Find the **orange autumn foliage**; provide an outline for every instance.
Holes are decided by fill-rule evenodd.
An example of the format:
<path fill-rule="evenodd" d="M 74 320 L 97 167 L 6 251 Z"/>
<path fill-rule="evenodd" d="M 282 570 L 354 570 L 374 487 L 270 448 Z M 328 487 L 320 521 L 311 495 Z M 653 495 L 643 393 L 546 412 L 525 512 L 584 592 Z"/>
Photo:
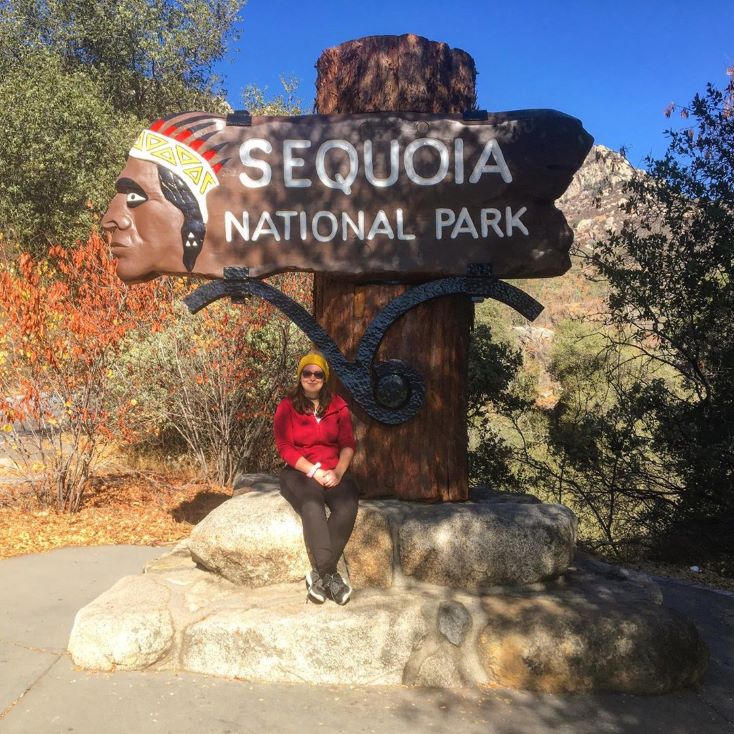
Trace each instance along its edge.
<path fill-rule="evenodd" d="M 40 503 L 76 513 L 82 507 L 84 491 L 103 450 L 111 444 L 139 445 L 178 436 L 178 451 L 182 444 L 203 475 L 224 485 L 244 466 L 269 469 L 274 458 L 270 426 L 272 411 L 292 377 L 293 353 L 303 347 L 303 338 L 275 309 L 255 298 L 236 305 L 223 300 L 192 317 L 179 301 L 199 284 L 167 277 L 129 288 L 116 277 L 115 265 L 100 237 L 95 234 L 72 250 L 53 247 L 42 261 L 23 255 L 0 266 L 0 458 L 12 458 L 17 478 L 32 487 Z M 276 275 L 277 286 L 308 307 L 310 282 L 305 274 Z"/>
<path fill-rule="evenodd" d="M 124 338 L 133 330 L 162 317 L 161 311 L 151 312 L 150 303 L 164 300 L 157 297 L 155 283 L 129 290 L 117 277 L 105 243 L 95 234 L 72 250 L 52 246 L 46 258 L 38 261 L 23 253 L 12 264 L 0 267 L 0 364 L 0 439 L 7 454 L 12 456 L 20 476 L 31 484 L 39 498 L 54 503 L 59 510 L 78 510 L 101 440 L 113 436 L 124 416 L 106 402 L 112 369 Z"/>

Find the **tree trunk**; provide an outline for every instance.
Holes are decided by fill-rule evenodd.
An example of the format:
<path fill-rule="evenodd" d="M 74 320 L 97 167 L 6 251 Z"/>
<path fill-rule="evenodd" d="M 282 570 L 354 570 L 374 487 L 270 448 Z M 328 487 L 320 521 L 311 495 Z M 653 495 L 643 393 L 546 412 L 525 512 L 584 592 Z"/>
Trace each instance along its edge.
<path fill-rule="evenodd" d="M 468 497 L 467 465 L 466 391 L 469 337 L 474 309 L 468 297 L 452 296 L 425 303 L 411 310 L 388 330 L 374 362 L 400 358 L 417 370 L 426 384 L 426 401 L 417 416 L 401 426 L 386 426 L 370 419 L 339 385 L 353 412 L 358 449 L 352 469 L 366 497 L 395 496 L 403 500 L 460 501 Z M 438 113 L 459 113 L 475 108 L 475 63 L 467 53 L 414 35 L 365 37 L 324 51 L 317 62 L 316 107 L 320 114 L 392 111 Z M 361 284 L 316 274 L 314 281 L 314 314 L 348 359 L 353 359 L 364 329 L 386 304 L 410 286 Z"/>

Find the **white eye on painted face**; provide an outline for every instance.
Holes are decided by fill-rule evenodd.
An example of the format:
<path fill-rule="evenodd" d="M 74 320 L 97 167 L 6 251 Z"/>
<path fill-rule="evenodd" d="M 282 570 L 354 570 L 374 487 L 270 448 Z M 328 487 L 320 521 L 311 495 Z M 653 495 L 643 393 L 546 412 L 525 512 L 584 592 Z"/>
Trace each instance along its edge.
<path fill-rule="evenodd" d="M 134 207 L 146 202 L 148 198 L 136 192 L 130 191 L 126 195 L 126 202 L 129 207 Z"/>

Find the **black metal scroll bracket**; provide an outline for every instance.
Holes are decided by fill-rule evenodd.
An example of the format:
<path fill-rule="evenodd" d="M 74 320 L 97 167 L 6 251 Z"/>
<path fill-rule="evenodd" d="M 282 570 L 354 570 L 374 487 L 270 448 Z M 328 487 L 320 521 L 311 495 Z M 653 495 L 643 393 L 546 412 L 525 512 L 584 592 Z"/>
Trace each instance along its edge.
<path fill-rule="evenodd" d="M 400 360 L 390 360 L 373 365 L 377 350 L 386 332 L 398 318 L 417 305 L 439 297 L 462 294 L 476 299 L 493 298 L 513 308 L 529 320 L 535 320 L 544 307 L 525 292 L 492 276 L 489 265 L 471 265 L 467 270 L 467 275 L 442 278 L 415 286 L 391 301 L 372 321 L 361 338 L 354 362 L 349 362 L 334 342 L 313 317 L 299 304 L 272 286 L 249 276 L 247 268 L 228 267 L 224 269 L 224 279 L 205 284 L 184 299 L 190 313 L 196 313 L 220 298 L 229 297 L 236 303 L 251 295 L 264 299 L 280 310 L 307 335 L 328 360 L 332 368 L 355 400 L 374 420 L 391 425 L 398 425 L 410 419 L 418 412 L 425 398 L 425 387 L 422 379 L 412 367 Z"/>

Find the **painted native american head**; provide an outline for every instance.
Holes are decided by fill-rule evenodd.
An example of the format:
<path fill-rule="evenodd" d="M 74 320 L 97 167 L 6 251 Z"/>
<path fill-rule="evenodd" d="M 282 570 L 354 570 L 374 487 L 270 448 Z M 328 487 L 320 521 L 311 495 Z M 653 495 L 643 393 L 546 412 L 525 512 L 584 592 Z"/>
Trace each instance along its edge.
<path fill-rule="evenodd" d="M 107 232 L 113 257 L 117 260 L 117 273 L 122 280 L 129 283 L 141 282 L 168 273 L 191 272 L 203 247 L 208 219 L 207 194 L 219 186 L 218 173 L 227 160 L 220 155 L 226 143 L 216 144 L 216 135 L 225 128 L 225 118 L 199 112 L 178 114 L 158 120 L 140 134 L 129 153 L 128 162 L 115 183 L 116 192 L 101 223 Z"/>

